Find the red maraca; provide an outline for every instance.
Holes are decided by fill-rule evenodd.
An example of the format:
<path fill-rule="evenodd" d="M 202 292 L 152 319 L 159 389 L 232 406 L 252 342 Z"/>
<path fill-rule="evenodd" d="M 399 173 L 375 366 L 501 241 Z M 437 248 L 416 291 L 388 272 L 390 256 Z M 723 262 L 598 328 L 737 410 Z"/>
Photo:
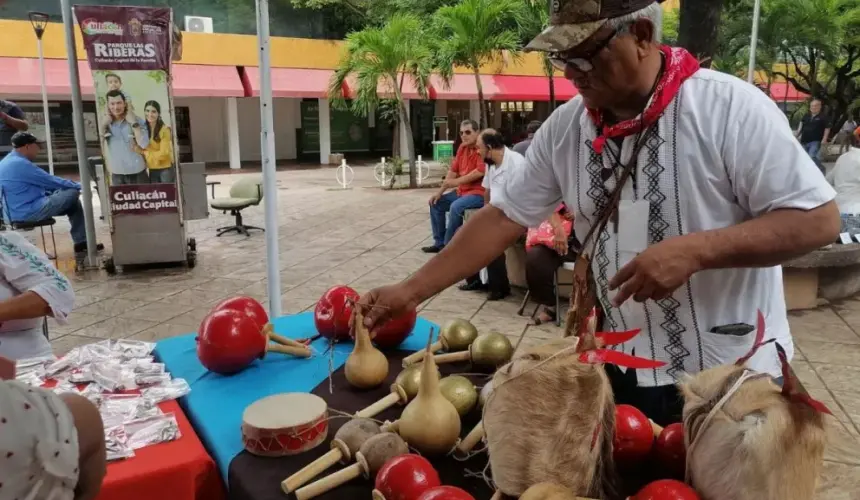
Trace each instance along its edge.
<path fill-rule="evenodd" d="M 260 332 L 270 340 L 283 345 L 306 349 L 306 345 L 298 341 L 275 334 L 265 309 L 259 302 L 251 297 L 245 296 L 236 296 L 223 300 L 214 307 L 212 311 L 229 310 L 236 311 L 253 320 L 258 326 Z"/>
<path fill-rule="evenodd" d="M 662 429 L 655 443 L 654 448 L 655 453 L 662 466 L 666 468 L 672 475 L 680 478 L 684 477 L 686 464 L 686 451 L 684 437 L 684 429 L 682 423 L 674 423 Z"/>
<path fill-rule="evenodd" d="M 212 311 L 229 310 L 234 310 L 242 313 L 246 316 L 254 320 L 261 331 L 269 321 L 265 308 L 256 300 L 250 297 L 241 295 L 225 299 L 217 304 Z"/>
<path fill-rule="evenodd" d="M 635 495 L 630 500 L 700 500 L 698 494 L 693 489 L 682 482 L 669 479 L 662 479 L 650 483 L 644 487 Z"/>
<path fill-rule="evenodd" d="M 638 409 L 629 405 L 616 405 L 616 429 L 613 450 L 613 455 L 616 462 L 627 464 L 644 459 L 651 451 L 654 441 L 654 432 L 648 418 Z"/>
<path fill-rule="evenodd" d="M 417 320 L 417 311 L 413 309 L 403 314 L 384 323 L 373 335 L 373 342 L 381 349 L 388 349 L 397 347 L 411 334 Z"/>
<path fill-rule="evenodd" d="M 319 300 L 314 310 L 314 323 L 319 334 L 327 338 L 337 340 L 345 340 L 349 338 L 350 330 L 350 321 L 353 311 L 352 303 L 358 300 L 360 296 L 354 289 L 344 285 L 340 285 L 331 288 L 325 292 Z"/>
<path fill-rule="evenodd" d="M 459 488 L 451 486 L 439 486 L 425 491 L 417 500 L 475 500 L 474 497 L 465 491 Z"/>
<path fill-rule="evenodd" d="M 375 488 L 372 493 L 373 500 L 416 500 L 427 490 L 441 485 L 441 481 L 437 472 L 426 458 L 413 454 L 405 454 L 393 458 L 386 462 L 377 474 L 375 481 Z"/>
<path fill-rule="evenodd" d="M 255 359 L 263 357 L 268 350 L 303 357 L 310 357 L 310 351 L 305 347 L 300 348 L 296 347 L 269 344 L 267 336 L 262 334 L 256 322 L 242 313 L 231 309 L 212 312 L 201 323 L 197 340 L 197 354 L 203 366 L 214 372 L 227 375 L 238 372 L 250 365 Z"/>

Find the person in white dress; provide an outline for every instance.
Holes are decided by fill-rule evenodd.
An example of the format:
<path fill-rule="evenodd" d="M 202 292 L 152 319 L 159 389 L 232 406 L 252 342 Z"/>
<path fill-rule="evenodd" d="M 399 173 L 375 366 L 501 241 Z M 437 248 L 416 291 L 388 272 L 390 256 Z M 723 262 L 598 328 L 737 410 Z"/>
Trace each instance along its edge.
<path fill-rule="evenodd" d="M 54 317 L 60 325 L 65 323 L 74 306 L 75 296 L 71 283 L 54 265 L 44 253 L 15 231 L 1 231 L 0 236 L 0 267 L 2 271 L 0 278 L 0 355 L 14 360 L 47 356 L 52 354 L 51 346 L 43 331 L 43 324 L 46 316 Z"/>

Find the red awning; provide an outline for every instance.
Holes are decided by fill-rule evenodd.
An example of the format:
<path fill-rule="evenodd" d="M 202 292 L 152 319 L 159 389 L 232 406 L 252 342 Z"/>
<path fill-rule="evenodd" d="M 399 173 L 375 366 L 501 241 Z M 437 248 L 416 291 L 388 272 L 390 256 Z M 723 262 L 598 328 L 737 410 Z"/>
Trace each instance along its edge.
<path fill-rule="evenodd" d="M 402 85 L 401 92 L 404 99 L 410 99 L 419 100 L 423 98 L 418 91 L 411 78 L 407 77 L 402 80 Z M 357 90 L 357 85 L 355 75 L 350 75 L 345 83 L 344 93 L 346 97 L 351 98 L 355 97 Z M 377 86 L 377 93 L 380 98 L 392 98 L 395 96 L 394 89 L 384 81 L 380 81 Z M 432 87 L 428 90 L 429 98 L 434 98 Z"/>
<path fill-rule="evenodd" d="M 791 102 L 796 102 L 805 100 L 810 96 L 795 89 L 793 85 L 785 82 L 779 82 L 770 84 L 770 94 L 773 100 L 780 102 L 784 101 Z"/>
<path fill-rule="evenodd" d="M 41 77 L 38 58 L 20 58 L 0 57 L 0 94 L 8 96 L 20 97 L 41 96 Z M 46 88 L 49 96 L 69 96 L 71 93 L 68 62 L 66 60 L 56 59 L 45 59 Z M 84 61 L 78 61 L 78 66 L 82 94 L 91 97 L 94 93 L 93 79 L 88 64 Z"/>
<path fill-rule="evenodd" d="M 289 68 L 272 68 L 271 73 L 272 92 L 273 97 L 308 98 L 327 98 L 329 83 L 333 74 L 332 70 Z M 243 80 L 251 91 L 251 96 L 260 96 L 260 73 L 258 67 L 244 67 Z"/>
<path fill-rule="evenodd" d="M 172 69 L 173 73 L 173 94 L 180 97 L 244 97 L 244 91 L 235 66 L 211 66 L 174 64 Z M 0 58 L 0 95 L 25 97 L 41 95 L 41 78 L 38 59 L 26 58 Z M 59 59 L 45 59 L 46 84 L 48 95 L 54 97 L 68 97 L 71 93 L 68 61 Z M 92 98 L 95 92 L 92 75 L 87 61 L 78 61 L 78 66 L 82 95 Z"/>
<path fill-rule="evenodd" d="M 245 92 L 239 74 L 235 66 L 220 66 L 173 64 L 172 68 L 173 78 L 173 91 L 175 97 L 245 97 Z"/>
<path fill-rule="evenodd" d="M 549 101 L 549 81 L 547 77 L 527 76 L 495 75 L 493 79 L 499 91 L 494 100 L 519 101 Z M 553 77 L 556 100 L 567 101 L 577 95 L 577 90 L 570 81 L 562 77 Z"/>
<path fill-rule="evenodd" d="M 478 99 L 477 83 L 474 75 L 470 74 L 455 74 L 450 81 L 448 87 L 446 87 L 441 77 L 435 75 L 431 77 L 431 85 L 434 90 L 434 98 L 442 100 L 474 100 Z M 483 93 L 486 100 L 500 100 L 497 96 L 500 92 L 491 75 L 480 75 Z"/>

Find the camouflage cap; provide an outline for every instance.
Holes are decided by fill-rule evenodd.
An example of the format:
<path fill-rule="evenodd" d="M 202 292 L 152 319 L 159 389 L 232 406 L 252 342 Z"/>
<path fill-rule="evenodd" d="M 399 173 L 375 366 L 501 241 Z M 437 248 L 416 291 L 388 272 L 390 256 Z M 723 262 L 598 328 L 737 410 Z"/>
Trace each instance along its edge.
<path fill-rule="evenodd" d="M 527 51 L 564 52 L 578 45 L 590 37 L 605 24 L 608 19 L 620 17 L 637 11 L 661 0 L 552 0 L 550 8 L 550 15 L 549 26 L 525 47 Z"/>

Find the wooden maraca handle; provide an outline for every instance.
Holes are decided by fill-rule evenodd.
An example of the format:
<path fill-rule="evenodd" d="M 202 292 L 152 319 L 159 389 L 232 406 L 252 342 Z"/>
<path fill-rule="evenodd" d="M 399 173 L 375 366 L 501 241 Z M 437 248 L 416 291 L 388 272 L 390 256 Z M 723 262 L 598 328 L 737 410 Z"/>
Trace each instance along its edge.
<path fill-rule="evenodd" d="M 330 475 L 323 478 L 299 489 L 295 493 L 297 500 L 308 500 L 321 495 L 333 489 L 359 477 L 362 473 L 362 467 L 359 463 L 355 463 Z"/>
<path fill-rule="evenodd" d="M 479 422 L 466 436 L 457 446 L 455 449 L 456 452 L 463 455 L 468 455 L 469 453 L 483 438 L 485 434 L 482 422 Z"/>
<path fill-rule="evenodd" d="M 435 355 L 434 358 L 436 364 L 441 364 L 457 362 L 463 362 L 471 360 L 471 354 L 469 350 L 464 351 L 450 353 L 440 354 Z"/>
<path fill-rule="evenodd" d="M 306 345 L 298 341 L 276 334 L 273 332 L 269 332 L 268 337 L 271 341 L 279 344 L 294 347 L 307 349 Z"/>
<path fill-rule="evenodd" d="M 371 418 L 400 402 L 400 396 L 397 392 L 393 392 L 369 406 L 359 411 L 355 415 L 356 418 Z"/>
<path fill-rule="evenodd" d="M 267 344 L 267 352 L 276 352 L 295 356 L 305 358 L 309 358 L 312 354 L 309 348 L 304 346 L 300 347 L 294 347 L 276 344 Z"/>
<path fill-rule="evenodd" d="M 426 349 L 422 349 L 405 357 L 402 361 L 402 365 L 404 368 L 416 363 L 422 361 L 426 353 Z M 440 340 L 430 345 L 430 352 L 435 353 L 441 350 L 443 346 Z"/>
<path fill-rule="evenodd" d="M 663 430 L 663 427 L 662 427 L 651 420 L 649 418 L 649 421 L 651 425 L 653 433 L 655 437 L 658 437 Z"/>
<path fill-rule="evenodd" d="M 391 432 L 396 434 L 399 433 L 399 420 L 393 421 L 395 422 L 385 421 L 384 423 L 380 428 L 382 432 Z"/>
<path fill-rule="evenodd" d="M 303 468 L 280 483 L 285 494 L 291 493 L 338 462 L 343 459 L 343 454 L 339 448 L 335 447 L 330 451 Z"/>

